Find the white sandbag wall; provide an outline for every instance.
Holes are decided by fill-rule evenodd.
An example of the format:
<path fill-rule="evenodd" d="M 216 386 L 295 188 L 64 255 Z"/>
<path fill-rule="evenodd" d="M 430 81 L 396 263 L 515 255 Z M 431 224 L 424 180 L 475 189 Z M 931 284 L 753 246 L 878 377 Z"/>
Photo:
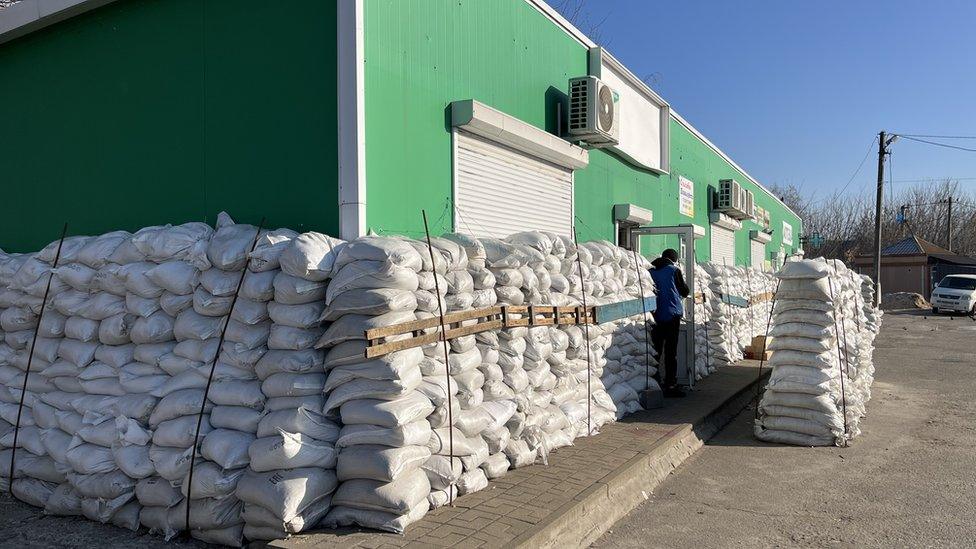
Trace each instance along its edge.
<path fill-rule="evenodd" d="M 695 338 L 696 366 L 696 379 L 700 379 L 715 371 L 718 366 L 735 363 L 743 358 L 743 352 L 755 336 L 765 335 L 772 305 L 771 297 L 776 287 L 776 281 L 773 275 L 760 269 L 742 266 L 732 267 L 710 263 L 702 263 L 695 269 L 696 290 L 704 296 L 704 302 L 695 304 L 696 333 Z M 740 297 L 749 301 L 748 307 L 742 307 L 722 301 L 722 295 Z"/>
<path fill-rule="evenodd" d="M 872 308 L 865 303 L 863 285 L 871 283 L 845 267 L 842 262 L 821 260 L 788 261 L 777 275 L 781 282 L 776 297 L 770 348 L 773 352 L 769 363 L 772 368 L 771 376 L 760 404 L 755 429 L 756 437 L 765 441 L 808 446 L 844 445 L 860 433 L 859 424 L 869 397 L 874 369 L 872 360 L 873 342 L 876 333 L 867 318 Z"/>
<path fill-rule="evenodd" d="M 714 350 L 721 345 L 722 337 L 716 337 L 717 341 L 714 345 L 711 341 L 711 336 L 721 334 L 722 327 L 713 323 L 713 309 L 712 302 L 715 298 L 712 289 L 712 277 L 706 269 L 699 267 L 694 270 L 694 276 L 696 293 L 700 295 L 702 299 L 694 298 L 695 340 L 695 379 L 700 380 L 715 371 L 719 365 L 718 361 L 711 356 Z"/>
<path fill-rule="evenodd" d="M 518 327 L 450 339 L 446 353 L 442 343 L 400 352 L 350 366 L 360 372 L 395 365 L 395 386 L 374 384 L 374 392 L 355 404 L 339 406 L 343 429 L 339 444 L 339 489 L 324 526 L 356 524 L 399 532 L 428 511 L 461 496 L 482 489 L 507 470 L 545 460 L 550 452 L 587 433 L 587 374 L 585 333 L 589 331 L 591 360 L 589 420 L 592 429 L 638 408 L 635 378 L 644 383 L 643 330 L 632 321 L 620 321 L 621 327 Z M 380 316 L 354 318 L 357 329 L 349 331 L 349 338 L 361 338 L 363 329 L 439 315 L 436 292 L 439 287 L 445 312 L 495 304 L 581 304 L 582 296 L 575 246 L 567 239 L 541 233 L 520 233 L 504 241 L 453 234 L 431 240 L 435 263 L 425 243 L 385 237 L 364 238 L 352 243 L 339 254 L 337 278 L 347 273 L 400 272 L 400 276 L 368 276 L 373 292 L 399 292 L 407 303 L 400 312 L 387 308 L 372 310 Z M 594 273 L 588 288 L 588 304 L 634 298 L 639 292 L 633 259 L 610 245 L 590 244 L 581 256 L 584 279 Z M 327 367 L 334 356 L 345 357 L 351 341 L 336 340 L 339 321 L 331 325 L 319 345 L 336 345 L 328 354 Z M 362 420 L 383 425 L 368 425 L 377 435 L 361 443 L 342 444 L 345 433 L 354 431 Z M 340 366 L 330 370 L 329 387 L 337 386 Z M 646 295 L 654 291 L 648 274 L 643 274 Z M 353 348 L 359 358 L 364 347 L 360 340 Z M 615 333 L 621 338 L 619 348 L 611 345 Z M 418 379 L 410 380 L 409 371 L 420 371 Z M 363 467 L 364 461 L 376 464 L 370 469 Z M 327 315 L 337 302 L 329 301 Z M 603 356 L 610 347 L 613 359 Z M 340 295 L 334 285 L 329 295 Z"/>
<path fill-rule="evenodd" d="M 637 392 L 654 383 L 654 361 L 641 315 L 598 326 L 518 327 L 452 339 L 447 350 L 439 343 L 364 360 L 364 330 L 439 315 L 438 302 L 446 313 L 503 304 L 582 305 L 613 303 L 654 294 L 647 261 L 606 242 L 587 242 L 578 249 L 569 238 L 538 232 L 519 233 L 503 241 L 450 234 L 427 243 L 399 237 L 367 237 L 348 243 L 320 234 L 281 229 L 257 234 L 257 227 L 237 224 L 222 213 L 215 230 L 201 222 L 65 239 L 57 268 L 52 270 L 58 242 L 35 254 L 0 255 L 0 484 L 6 483 L 29 347 L 38 333 L 18 435 L 13 490 L 17 497 L 56 515 L 81 515 L 135 530 L 142 526 L 169 538 L 185 529 L 188 494 L 191 535 L 204 541 L 228 545 L 279 538 L 317 526 L 360 525 L 399 532 L 433 508 L 482 488 L 509 469 L 545 461 L 553 450 L 639 408 Z M 49 277 L 52 286 L 42 321 L 37 321 Z"/>

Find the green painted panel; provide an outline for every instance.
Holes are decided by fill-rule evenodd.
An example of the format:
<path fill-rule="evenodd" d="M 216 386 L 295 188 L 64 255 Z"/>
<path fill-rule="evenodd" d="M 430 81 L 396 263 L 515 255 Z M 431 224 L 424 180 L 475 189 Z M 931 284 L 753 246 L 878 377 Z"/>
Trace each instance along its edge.
<path fill-rule="evenodd" d="M 555 130 L 555 105 L 559 96 L 564 96 L 569 78 L 587 73 L 586 50 L 525 1 L 487 0 L 365 0 L 365 44 L 367 223 L 373 231 L 419 236 L 422 232 L 421 209 L 426 209 L 435 233 L 452 229 L 452 176 L 451 137 L 447 107 L 454 100 L 475 99 L 550 132 Z"/>
<path fill-rule="evenodd" d="M 0 141 L 5 145 L 0 160 L 0 182 L 10 198 L 0 204 L 0 247 L 10 250 L 31 250 L 56 238 L 61 222 L 68 220 L 71 234 L 98 233 L 120 228 L 132 229 L 151 224 L 213 219 L 222 208 L 239 220 L 255 222 L 267 215 L 269 225 L 338 232 L 335 4 L 310 0 L 281 3 L 223 0 L 123 0 L 0 46 Z"/>
<path fill-rule="evenodd" d="M 779 249 L 782 237 L 782 221 L 789 221 L 794 227 L 794 248 L 800 233 L 800 223 L 797 217 L 753 183 L 718 154 L 677 121 L 672 120 L 670 126 L 671 159 L 670 174 L 660 175 L 632 167 L 609 152 L 598 150 L 590 151 L 590 165 L 575 174 L 575 197 L 578 233 L 582 241 L 598 238 L 613 240 L 615 229 L 612 214 L 613 204 L 629 202 L 654 211 L 654 226 L 666 226 L 693 223 L 706 228 L 706 236 L 696 241 L 696 256 L 701 262 L 710 259 L 709 187 L 716 188 L 720 179 L 733 178 L 755 193 L 757 205 L 771 211 L 771 226 L 775 229 L 772 242 L 767 245 L 767 253 Z M 742 229 L 736 232 L 736 265 L 747 265 L 751 264 L 749 230 L 761 228 L 756 222 L 745 222 Z M 652 257 L 667 247 L 678 248 L 679 238 L 668 236 L 643 236 L 641 240 L 641 252 Z M 679 179 L 682 175 L 694 183 L 694 218 L 679 213 Z M 787 245 L 788 253 L 794 249 Z"/>
<path fill-rule="evenodd" d="M 633 167 L 606 150 L 595 149 L 590 151 L 590 163 L 586 168 L 575 173 L 574 199 L 578 238 L 582 241 L 601 239 L 615 241 L 615 225 L 612 211 L 615 203 L 630 203 L 652 210 L 654 214 L 653 225 L 668 225 L 667 216 L 662 214 L 668 201 L 667 177 Z M 666 247 L 677 247 L 678 237 L 644 236 L 640 238 L 641 254 L 656 255 Z"/>
<path fill-rule="evenodd" d="M 771 226 L 774 230 L 772 240 L 767 246 L 767 260 L 770 252 L 779 250 L 782 243 L 782 222 L 787 221 L 793 225 L 793 246 L 785 245 L 787 255 L 798 248 L 798 239 L 801 232 L 801 221 L 779 202 L 752 182 L 680 123 L 672 119 L 670 126 L 671 160 L 670 188 L 674 189 L 673 194 L 666 199 L 669 204 L 665 209 L 667 213 L 685 223 L 691 219 L 678 214 L 676 190 L 679 176 L 684 176 L 695 183 L 695 214 L 694 222 L 706 228 L 706 237 L 698 240 L 695 250 L 700 261 L 710 257 L 710 226 L 708 216 L 709 187 L 715 191 L 721 179 L 733 178 L 755 194 L 756 205 L 771 212 Z M 757 222 L 745 221 L 741 230 L 736 231 L 736 265 L 751 265 L 749 231 L 762 228 Z M 671 224 L 668 220 L 662 219 L 663 224 Z M 659 221 L 656 215 L 655 223 Z"/>

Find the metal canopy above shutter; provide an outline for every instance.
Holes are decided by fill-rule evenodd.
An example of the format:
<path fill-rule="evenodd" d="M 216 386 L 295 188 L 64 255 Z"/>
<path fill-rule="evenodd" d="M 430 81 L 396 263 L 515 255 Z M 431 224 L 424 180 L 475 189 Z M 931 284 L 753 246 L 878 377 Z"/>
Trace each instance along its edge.
<path fill-rule="evenodd" d="M 755 240 L 750 240 L 751 266 L 763 269 L 765 261 L 765 243 Z"/>
<path fill-rule="evenodd" d="M 501 238 L 520 231 L 531 230 L 544 230 L 568 236 L 572 234 L 573 220 L 573 175 L 572 171 L 470 133 L 458 130 L 455 134 L 455 230 L 475 235 Z"/>
<path fill-rule="evenodd" d="M 711 224 L 711 262 L 720 265 L 735 266 L 735 235 L 734 231 Z"/>

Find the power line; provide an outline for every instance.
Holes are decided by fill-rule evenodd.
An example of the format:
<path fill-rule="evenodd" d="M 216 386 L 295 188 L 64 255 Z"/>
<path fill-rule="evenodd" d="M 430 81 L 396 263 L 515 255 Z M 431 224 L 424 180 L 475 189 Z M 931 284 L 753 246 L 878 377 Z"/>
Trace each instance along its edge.
<path fill-rule="evenodd" d="M 948 181 L 952 182 L 967 181 L 971 181 L 976 180 L 976 177 L 931 177 L 929 178 L 907 179 L 893 181 L 899 183 L 908 183 L 931 182 L 939 182 Z"/>
<path fill-rule="evenodd" d="M 874 146 L 878 139 L 874 137 L 869 145 L 868 149 L 859 164 L 857 168 L 840 192 L 841 196 L 845 192 L 851 183 L 856 177 L 858 175 L 866 160 L 873 150 Z"/>
<path fill-rule="evenodd" d="M 941 135 L 912 134 L 899 134 L 894 134 L 907 138 L 911 137 L 920 138 L 926 138 L 949 139 L 976 139 L 976 136 L 963 136 Z"/>
<path fill-rule="evenodd" d="M 963 147 L 921 139 L 903 135 L 899 136 L 909 140 L 932 145 L 947 148 L 965 151 L 970 152 L 976 152 L 976 149 Z"/>
<path fill-rule="evenodd" d="M 877 136 L 874 136 L 865 154 L 856 169 L 840 192 L 832 196 L 839 196 L 843 195 L 861 170 L 866 160 L 874 149 L 874 146 L 878 140 Z M 815 206 L 832 197 L 830 196 L 826 196 L 816 200 L 811 200 L 807 206 L 811 207 Z M 857 194 L 861 194 L 860 190 Z"/>

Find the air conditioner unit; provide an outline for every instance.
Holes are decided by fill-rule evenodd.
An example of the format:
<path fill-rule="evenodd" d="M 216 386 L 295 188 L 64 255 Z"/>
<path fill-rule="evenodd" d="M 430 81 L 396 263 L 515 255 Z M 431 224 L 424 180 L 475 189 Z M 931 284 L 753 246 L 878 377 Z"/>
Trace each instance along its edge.
<path fill-rule="evenodd" d="M 737 220 L 754 219 L 756 214 L 755 211 L 755 198 L 752 192 L 744 188 L 737 182 L 731 179 L 725 179 L 719 181 L 719 188 L 716 201 L 715 210 L 723 213 L 728 216 Z"/>
<path fill-rule="evenodd" d="M 755 197 L 753 191 L 746 191 L 747 195 L 745 205 L 745 213 L 747 219 L 756 219 Z"/>
<path fill-rule="evenodd" d="M 730 179 L 720 180 L 715 210 L 722 212 L 731 217 L 738 218 L 738 214 L 744 209 L 742 189 L 739 183 Z"/>
<path fill-rule="evenodd" d="M 569 79 L 569 135 L 598 148 L 615 145 L 619 142 L 620 106 L 619 94 L 597 78 L 592 76 Z"/>

